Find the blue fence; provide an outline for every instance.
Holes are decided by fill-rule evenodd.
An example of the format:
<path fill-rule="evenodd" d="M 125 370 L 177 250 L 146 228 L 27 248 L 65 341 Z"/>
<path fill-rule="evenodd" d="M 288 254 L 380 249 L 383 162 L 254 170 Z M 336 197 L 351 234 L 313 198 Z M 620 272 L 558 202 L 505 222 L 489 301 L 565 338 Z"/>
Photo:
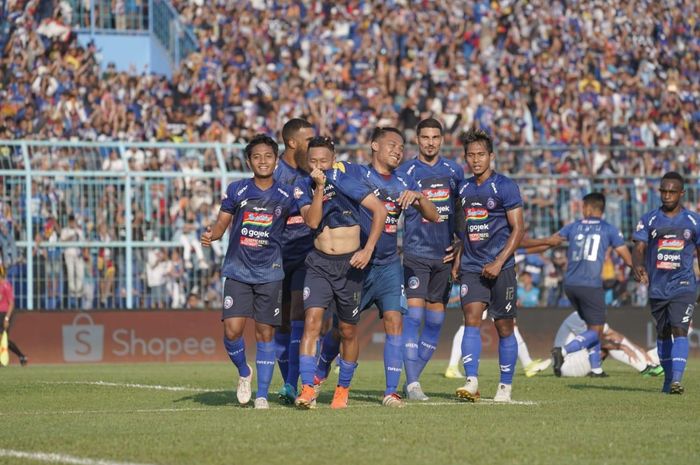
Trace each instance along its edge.
<path fill-rule="evenodd" d="M 15 287 L 18 308 L 33 309 L 80 308 L 134 308 L 219 306 L 221 297 L 219 267 L 225 254 L 226 238 L 211 249 L 203 249 L 197 240 L 202 231 L 215 220 L 221 195 L 230 182 L 248 175 L 244 169 L 242 146 L 214 144 L 155 144 L 0 141 L 0 244 L 2 260 Z M 581 198 L 590 191 L 605 191 L 608 200 L 606 218 L 621 228 L 627 238 L 631 237 L 636 222 L 643 212 L 659 205 L 657 177 L 594 177 L 515 174 L 525 201 L 526 223 L 532 236 L 549 235 L 581 214 Z M 700 178 L 689 179 L 686 189 L 686 205 L 695 210 L 700 202 Z M 613 299 L 621 295 L 629 301 L 623 303 L 644 304 L 645 300 L 634 285 L 626 282 Z M 366 147 L 338 147 L 339 157 L 358 162 L 366 161 Z M 554 295 L 558 284 L 543 279 L 535 285 L 542 287 L 541 302 L 555 304 L 560 301 Z M 536 261 L 545 276 L 547 266 L 557 268 L 554 258 L 543 256 L 535 260 L 525 257 L 523 262 L 531 268 Z M 526 149 L 518 149 L 518 153 L 501 151 L 497 158 L 505 163 L 522 157 Z M 446 148 L 443 153 L 453 157 L 460 153 L 461 148 Z M 409 146 L 407 156 L 414 150 Z"/>

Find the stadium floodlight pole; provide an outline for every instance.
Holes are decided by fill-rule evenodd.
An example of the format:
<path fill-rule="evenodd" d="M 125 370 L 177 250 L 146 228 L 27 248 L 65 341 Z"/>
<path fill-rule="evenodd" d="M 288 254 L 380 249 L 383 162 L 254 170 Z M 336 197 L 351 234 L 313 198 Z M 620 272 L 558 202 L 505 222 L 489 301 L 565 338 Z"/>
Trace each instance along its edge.
<path fill-rule="evenodd" d="M 25 231 L 27 242 L 26 246 L 27 282 L 27 291 L 26 295 L 27 299 L 26 305 L 28 310 L 33 310 L 33 255 L 32 250 L 34 243 L 32 232 L 32 208 L 25 208 Z M 27 142 L 21 143 L 21 150 L 23 158 L 25 175 L 25 205 L 31 205 L 32 195 L 32 188 L 31 165 L 28 151 Z"/>

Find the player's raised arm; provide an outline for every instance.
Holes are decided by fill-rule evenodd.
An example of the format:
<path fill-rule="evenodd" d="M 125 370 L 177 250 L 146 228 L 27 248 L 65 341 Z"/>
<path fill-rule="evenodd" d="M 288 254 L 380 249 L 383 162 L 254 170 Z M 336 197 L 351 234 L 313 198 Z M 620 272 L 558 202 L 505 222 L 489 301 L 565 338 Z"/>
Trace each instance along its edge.
<path fill-rule="evenodd" d="M 491 279 L 497 278 L 503 265 L 514 253 L 517 249 L 523 238 L 525 231 L 522 207 L 516 207 L 506 212 L 507 221 L 511 228 L 510 234 L 503 249 L 497 256 L 495 261 L 486 265 L 483 269 L 482 273 L 486 278 Z"/>
<path fill-rule="evenodd" d="M 317 229 L 321 223 L 323 216 L 323 198 L 326 179 L 325 173 L 321 170 L 317 168 L 314 168 L 310 175 L 316 185 L 311 202 L 310 204 L 300 208 L 300 212 L 306 223 L 311 229 Z"/>
<path fill-rule="evenodd" d="M 369 210 L 372 214 L 372 222 L 370 232 L 364 248 L 354 254 L 349 263 L 355 268 L 364 269 L 369 262 L 374 251 L 376 244 L 380 237 L 383 230 L 388 213 L 383 203 L 373 194 L 369 194 L 362 200 L 361 205 Z"/>
<path fill-rule="evenodd" d="M 429 200 L 421 193 L 417 191 L 405 190 L 400 195 L 398 202 L 404 210 L 412 206 L 414 206 L 426 220 L 433 222 L 439 221 L 440 216 L 434 203 Z"/>

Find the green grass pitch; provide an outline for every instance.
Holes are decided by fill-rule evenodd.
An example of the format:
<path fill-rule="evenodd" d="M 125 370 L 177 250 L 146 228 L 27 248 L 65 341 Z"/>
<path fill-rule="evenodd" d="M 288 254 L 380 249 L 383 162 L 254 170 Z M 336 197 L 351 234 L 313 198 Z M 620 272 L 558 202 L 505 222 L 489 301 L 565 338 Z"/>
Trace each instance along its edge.
<path fill-rule="evenodd" d="M 513 387 L 513 405 L 498 405 L 491 402 L 497 383 L 497 361 L 482 360 L 480 386 L 484 401 L 474 404 L 457 402 L 452 395 L 461 382 L 442 378 L 445 361 L 434 361 L 428 366 L 422 384 L 431 401 L 420 404 L 411 403 L 404 409 L 387 409 L 380 404 L 384 376 L 381 362 L 361 362 L 353 382 L 349 409 L 342 411 L 329 410 L 335 374 L 325 388 L 316 411 L 300 411 L 278 404 L 276 394 L 270 394 L 271 410 L 263 411 L 238 407 L 233 390 L 237 376 L 230 364 L 166 364 L 51 366 L 12 367 L 0 370 L 0 391 L 3 395 L 0 413 L 0 464 L 39 464 L 37 453 L 54 453 L 90 465 L 110 462 L 144 464 L 288 464 L 521 464 L 697 464 L 700 456 L 700 360 L 690 359 L 684 382 L 686 393 L 682 396 L 660 395 L 661 378 L 645 378 L 615 361 L 604 363 L 609 379 L 558 379 L 549 372 L 527 379 L 519 368 Z M 273 393 L 281 386 L 277 371 L 271 389 Z M 7 450 L 36 454 L 24 457 L 12 456 Z"/>

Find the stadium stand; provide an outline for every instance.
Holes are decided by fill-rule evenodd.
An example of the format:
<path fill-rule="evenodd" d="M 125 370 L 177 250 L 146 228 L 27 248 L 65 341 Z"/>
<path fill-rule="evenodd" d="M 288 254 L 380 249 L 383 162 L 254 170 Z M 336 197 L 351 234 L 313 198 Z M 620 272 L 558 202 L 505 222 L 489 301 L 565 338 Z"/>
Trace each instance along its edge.
<path fill-rule="evenodd" d="M 25 178 L 3 176 L 1 191 L 6 242 L 19 241 L 21 252 L 33 240 L 60 242 L 60 232 L 73 214 L 87 242 L 126 239 L 124 176 L 105 177 L 104 173 L 128 170 L 154 172 L 153 178 L 134 178 L 135 201 L 131 207 L 131 240 L 144 244 L 157 238 L 165 244 L 160 257 L 149 247 L 135 248 L 134 306 L 150 306 L 159 286 L 167 286 L 167 305 L 216 305 L 221 295 L 217 275 L 218 250 L 203 260 L 192 241 L 212 217 L 223 177 L 203 177 L 202 173 L 246 171 L 238 145 L 257 132 L 276 134 L 287 118 L 303 115 L 339 142 L 339 159 L 366 163 L 369 132 L 376 125 L 396 125 L 410 135 L 418 119 L 433 115 L 447 124 L 445 155 L 462 162 L 457 137 L 465 129 L 477 124 L 496 136 L 499 168 L 520 181 L 532 235 L 548 234 L 577 215 L 583 194 L 602 188 L 608 196 L 608 217 L 629 236 L 640 213 L 656 200 L 648 194 L 654 177 L 672 169 L 691 176 L 698 172 L 700 130 L 699 3 L 691 1 L 530 2 L 354 1 L 343 7 L 320 1 L 226 1 L 178 0 L 171 2 L 198 36 L 200 49 L 185 59 L 170 81 L 154 74 L 133 75 L 115 70 L 93 45 L 79 46 L 69 26 L 85 19 L 85 2 L 45 0 L 7 0 L 0 31 L 4 45 L 0 66 L 0 140 L 73 141 L 65 145 L 33 145 L 5 144 L 0 149 L 0 169 L 23 170 L 28 159 L 32 174 L 32 237 L 26 237 L 26 205 L 8 200 L 25 196 Z M 85 281 L 92 290 L 85 306 L 126 307 L 126 247 L 87 247 Z M 67 270 L 46 267 L 48 257 L 68 251 L 45 246 L 34 248 L 41 301 L 34 302 L 35 309 L 83 305 L 69 298 Z M 101 28 L 144 28 L 146 1 L 99 2 Z M 542 257 L 541 303 L 558 304 L 562 263 L 556 254 Z M 643 305 L 646 301 L 627 277 L 612 271 L 612 300 Z M 71 184 L 46 172 L 101 171 L 104 176 Z M 166 284 L 148 279 L 147 262 L 170 269 Z M 124 146 L 121 142 L 209 143 L 222 145 Z M 698 209 L 697 181 L 688 186 L 688 206 Z M 173 183 L 163 173 L 175 173 Z M 26 276 L 18 264 L 14 272 Z"/>

